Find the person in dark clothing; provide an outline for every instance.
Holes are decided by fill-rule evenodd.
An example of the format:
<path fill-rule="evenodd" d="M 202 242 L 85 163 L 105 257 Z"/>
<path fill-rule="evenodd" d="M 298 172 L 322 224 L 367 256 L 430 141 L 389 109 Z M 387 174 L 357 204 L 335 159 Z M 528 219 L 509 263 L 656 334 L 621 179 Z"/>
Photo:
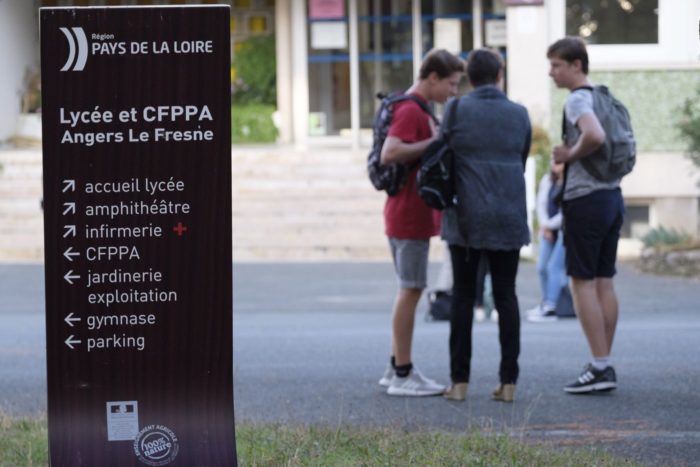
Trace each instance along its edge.
<path fill-rule="evenodd" d="M 465 400 L 470 376 L 471 334 L 476 293 L 478 264 L 483 255 L 489 259 L 495 305 L 499 313 L 499 338 L 501 349 L 499 376 L 500 383 L 491 396 L 496 400 L 512 402 L 519 373 L 518 359 L 520 350 L 520 316 L 515 288 L 520 248 L 531 241 L 527 223 L 524 169 L 531 142 L 531 126 L 526 108 L 510 101 L 503 92 L 504 63 L 500 55 L 488 48 L 471 52 L 466 73 L 474 89 L 470 94 L 449 103 L 444 115 L 450 115 L 450 105 L 457 105 L 456 116 L 457 122 L 451 136 L 451 144 L 455 153 L 454 172 L 457 195 L 457 227 L 460 235 L 448 235 L 454 276 L 453 305 L 449 337 L 451 385 L 443 395 L 449 400 Z M 442 126 L 449 129 L 453 124 L 446 120 Z"/>

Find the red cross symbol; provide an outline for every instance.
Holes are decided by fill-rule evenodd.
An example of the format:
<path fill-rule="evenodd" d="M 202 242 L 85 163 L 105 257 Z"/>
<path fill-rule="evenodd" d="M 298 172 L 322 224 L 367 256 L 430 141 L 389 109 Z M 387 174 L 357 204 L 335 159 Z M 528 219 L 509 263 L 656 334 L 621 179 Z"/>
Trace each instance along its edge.
<path fill-rule="evenodd" d="M 188 230 L 186 226 L 185 226 L 180 222 L 179 221 L 177 225 L 173 227 L 173 231 L 177 233 L 178 236 L 182 236 L 184 232 L 185 232 Z"/>

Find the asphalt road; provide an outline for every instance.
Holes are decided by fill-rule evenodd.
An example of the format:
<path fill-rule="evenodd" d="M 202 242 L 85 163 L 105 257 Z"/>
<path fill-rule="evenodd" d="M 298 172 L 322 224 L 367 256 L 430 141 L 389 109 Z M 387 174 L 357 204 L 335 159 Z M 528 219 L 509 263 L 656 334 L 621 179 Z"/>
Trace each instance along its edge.
<path fill-rule="evenodd" d="M 390 332 L 390 309 L 396 285 L 390 263 L 311 263 L 303 264 L 234 264 L 234 396 L 237 421 L 324 425 L 391 426 L 411 430 L 441 430 L 464 432 L 473 429 L 509 433 L 517 438 L 565 446 L 597 447 L 650 465 L 700 465 L 700 280 L 643 276 L 627 265 L 622 265 L 616 283 L 621 305 L 621 316 L 613 356 L 619 379 L 619 389 L 607 395 L 574 396 L 563 393 L 562 386 L 577 376 L 588 357 L 588 349 L 576 319 L 544 324 L 522 323 L 521 375 L 514 404 L 493 403 L 488 395 L 497 382 L 498 349 L 495 323 L 475 323 L 472 377 L 467 402 L 448 402 L 438 398 L 389 398 L 376 383 L 388 359 Z M 0 411 L 17 416 L 39 414 L 46 411 L 45 344 L 42 265 L 0 265 Z M 447 323 L 422 321 L 427 303 L 421 302 L 414 341 L 414 361 L 429 377 L 448 383 Z M 517 284 L 521 311 L 535 305 L 539 296 L 534 265 L 522 263 Z M 434 278 L 437 266 L 430 266 Z"/>

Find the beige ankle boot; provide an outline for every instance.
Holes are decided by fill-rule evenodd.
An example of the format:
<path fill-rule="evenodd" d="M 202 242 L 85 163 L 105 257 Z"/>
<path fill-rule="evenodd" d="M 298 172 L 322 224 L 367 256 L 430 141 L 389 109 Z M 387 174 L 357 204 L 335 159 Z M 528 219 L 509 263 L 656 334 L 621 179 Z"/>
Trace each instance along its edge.
<path fill-rule="evenodd" d="M 454 383 L 450 386 L 449 386 L 443 394 L 444 398 L 450 400 L 461 401 L 465 400 L 468 388 L 468 383 Z"/>
<path fill-rule="evenodd" d="M 492 399 L 495 400 L 507 402 L 512 402 L 514 399 L 515 388 L 515 384 L 499 384 L 493 392 L 492 395 Z"/>

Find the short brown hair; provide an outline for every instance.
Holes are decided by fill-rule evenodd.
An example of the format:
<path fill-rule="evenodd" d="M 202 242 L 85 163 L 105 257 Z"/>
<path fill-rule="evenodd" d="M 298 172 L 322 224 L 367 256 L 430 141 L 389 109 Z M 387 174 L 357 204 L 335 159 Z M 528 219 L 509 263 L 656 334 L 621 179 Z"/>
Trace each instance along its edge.
<path fill-rule="evenodd" d="M 451 53 L 444 49 L 432 49 L 425 56 L 421 65 L 419 75 L 419 80 L 427 79 L 432 72 L 436 73 L 440 79 L 447 78 L 456 72 L 464 72 L 465 68 L 464 61 L 459 57 Z"/>
<path fill-rule="evenodd" d="M 566 61 L 572 63 L 576 60 L 580 60 L 583 73 L 588 75 L 589 61 L 585 43 L 581 38 L 569 36 L 559 40 L 552 44 L 548 49 L 547 54 L 547 58 L 555 57 Z"/>
<path fill-rule="evenodd" d="M 468 55 L 467 74 L 470 82 L 473 87 L 496 84 L 499 74 L 504 67 L 504 61 L 502 57 L 497 51 L 487 48 L 483 48 L 473 51 Z"/>

